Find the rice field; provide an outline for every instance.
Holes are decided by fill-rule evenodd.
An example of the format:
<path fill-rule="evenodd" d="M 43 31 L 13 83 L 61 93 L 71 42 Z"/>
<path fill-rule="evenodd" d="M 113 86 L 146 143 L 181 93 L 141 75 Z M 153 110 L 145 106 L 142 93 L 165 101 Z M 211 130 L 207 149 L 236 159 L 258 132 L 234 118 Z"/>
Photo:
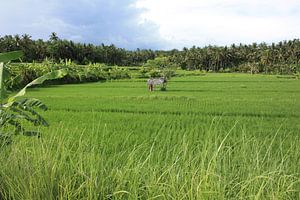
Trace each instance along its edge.
<path fill-rule="evenodd" d="M 42 129 L 42 138 L 15 137 L 12 145 L 1 149 L 0 156 L 1 167 L 0 172 L 0 199 L 300 199 L 300 80 L 280 78 L 268 75 L 224 74 L 208 74 L 204 76 L 185 76 L 173 78 L 168 84 L 168 91 L 162 92 L 158 88 L 153 92 L 147 92 L 146 80 L 138 79 L 81 84 L 53 86 L 31 89 L 28 95 L 41 99 L 48 105 L 49 110 L 43 114 L 52 126 Z"/>

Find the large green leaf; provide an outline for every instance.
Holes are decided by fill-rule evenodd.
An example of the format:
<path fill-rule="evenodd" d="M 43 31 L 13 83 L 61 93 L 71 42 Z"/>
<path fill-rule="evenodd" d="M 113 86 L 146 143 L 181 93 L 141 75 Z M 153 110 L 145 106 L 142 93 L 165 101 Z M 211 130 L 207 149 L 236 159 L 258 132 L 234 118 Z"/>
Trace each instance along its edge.
<path fill-rule="evenodd" d="M 9 77 L 9 73 L 7 73 L 7 67 L 6 69 L 7 62 L 20 58 L 24 54 L 18 50 L 16 52 L 0 53 L 0 136 L 3 136 L 3 127 L 14 127 L 15 131 L 14 130 L 15 134 L 22 134 L 28 136 L 32 136 L 39 135 L 39 132 L 30 131 L 26 131 L 22 126 L 21 121 L 26 121 L 31 123 L 35 126 L 48 126 L 47 121 L 37 112 L 36 112 L 35 108 L 39 108 L 43 110 L 47 109 L 46 105 L 41 102 L 40 100 L 32 98 L 28 99 L 22 98 L 17 98 L 26 94 L 26 89 L 31 86 L 41 84 L 45 81 L 64 77 L 67 73 L 67 70 L 63 69 L 51 72 L 44 75 L 34 80 L 28 84 L 15 95 L 7 99 L 6 99 L 4 94 L 5 92 L 7 81 Z"/>
<path fill-rule="evenodd" d="M 3 83 L 4 85 L 4 80 L 2 79 L 4 79 L 3 75 L 4 71 L 4 66 L 3 62 L 0 62 L 0 102 L 1 104 L 4 94 L 3 95 L 4 91 L 4 87 Z"/>
<path fill-rule="evenodd" d="M 26 89 L 31 86 L 41 84 L 45 81 L 47 80 L 51 80 L 60 78 L 64 77 L 67 73 L 67 70 L 64 69 L 58 70 L 50 72 L 34 80 L 28 84 L 15 95 L 9 98 L 7 102 L 9 102 L 3 106 L 6 107 L 10 106 L 13 101 L 18 97 L 22 96 L 26 94 Z"/>
<path fill-rule="evenodd" d="M 23 56 L 23 52 L 21 51 L 11 51 L 13 52 L 1 53 L 0 54 L 0 62 L 6 63 L 7 62 L 21 58 Z"/>

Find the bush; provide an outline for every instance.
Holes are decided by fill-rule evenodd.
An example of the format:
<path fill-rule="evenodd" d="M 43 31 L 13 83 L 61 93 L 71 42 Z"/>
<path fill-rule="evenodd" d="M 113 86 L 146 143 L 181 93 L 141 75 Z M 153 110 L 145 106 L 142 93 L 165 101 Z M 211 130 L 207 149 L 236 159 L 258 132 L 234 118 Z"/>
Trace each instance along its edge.
<path fill-rule="evenodd" d="M 136 77 L 141 78 L 149 78 L 149 70 L 150 72 L 149 68 L 143 67 L 142 66 L 138 73 L 138 76 Z"/>
<path fill-rule="evenodd" d="M 162 77 L 163 75 L 161 71 L 159 70 L 154 69 L 149 72 L 149 76 L 153 78 Z"/>
<path fill-rule="evenodd" d="M 236 71 L 241 72 L 254 74 L 259 73 L 262 67 L 257 63 L 242 63 L 244 64 L 240 64 L 236 69 Z"/>

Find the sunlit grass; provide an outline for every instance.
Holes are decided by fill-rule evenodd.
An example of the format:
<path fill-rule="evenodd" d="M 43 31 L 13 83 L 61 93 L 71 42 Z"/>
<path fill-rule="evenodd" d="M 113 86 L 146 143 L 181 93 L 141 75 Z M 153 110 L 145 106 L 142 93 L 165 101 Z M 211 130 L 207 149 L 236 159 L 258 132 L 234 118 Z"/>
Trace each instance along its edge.
<path fill-rule="evenodd" d="M 278 79 L 274 76 L 234 74 L 209 74 L 205 76 L 193 76 L 173 78 L 169 84 L 167 93 L 158 91 L 148 93 L 145 83 L 140 80 L 117 81 L 102 83 L 58 86 L 40 89 L 36 88 L 31 90 L 30 95 L 40 98 L 49 106 L 50 110 L 43 113 L 52 126 L 43 130 L 42 138 L 14 138 L 14 144 L 1 150 L 0 193 L 2 199 L 163 199 L 300 199 L 300 138 L 299 134 L 300 102 L 300 85 L 298 80 Z"/>

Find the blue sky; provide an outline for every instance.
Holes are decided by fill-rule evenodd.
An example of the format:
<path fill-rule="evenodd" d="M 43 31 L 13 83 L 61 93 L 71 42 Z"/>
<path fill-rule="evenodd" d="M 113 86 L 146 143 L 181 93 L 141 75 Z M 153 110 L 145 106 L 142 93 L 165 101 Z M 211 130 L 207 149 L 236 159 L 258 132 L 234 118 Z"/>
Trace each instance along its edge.
<path fill-rule="evenodd" d="M 0 14 L 0 35 L 29 33 L 35 39 L 39 38 L 47 39 L 52 32 L 56 32 L 59 37 L 80 42 L 99 44 L 103 43 L 108 44 L 112 43 L 120 47 L 131 49 L 139 48 L 168 49 L 196 46 L 215 45 L 229 45 L 233 43 L 272 42 L 289 39 L 300 38 L 300 0 L 294 0 L 178 0 L 8 0 L 0 0 L 2 10 Z"/>

